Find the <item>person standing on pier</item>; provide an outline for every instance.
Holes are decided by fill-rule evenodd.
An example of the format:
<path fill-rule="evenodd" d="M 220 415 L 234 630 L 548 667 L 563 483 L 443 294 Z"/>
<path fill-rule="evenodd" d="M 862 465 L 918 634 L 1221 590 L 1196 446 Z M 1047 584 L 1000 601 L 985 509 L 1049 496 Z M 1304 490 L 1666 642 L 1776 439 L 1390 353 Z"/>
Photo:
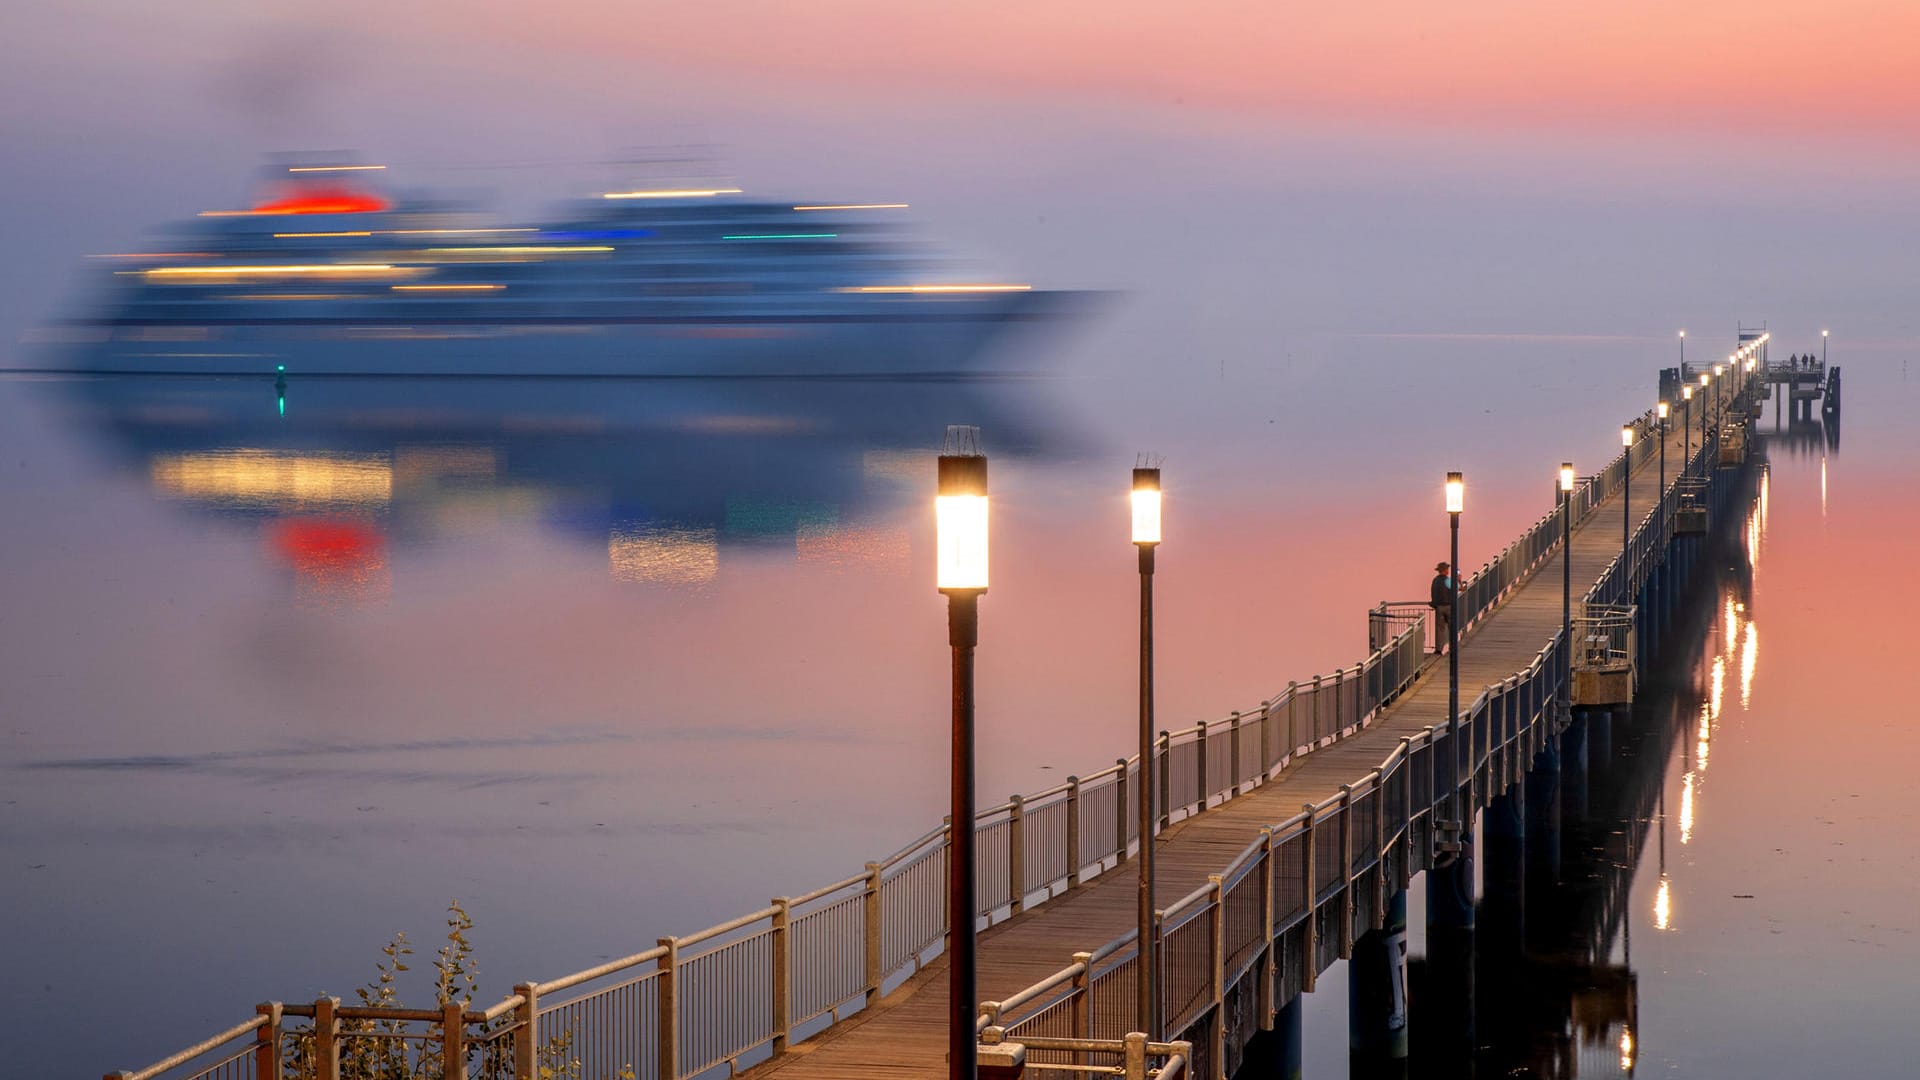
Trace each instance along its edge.
<path fill-rule="evenodd" d="M 1435 614 L 1435 655 L 1445 652 L 1453 611 L 1452 604 L 1452 588 L 1449 563 L 1442 561 L 1435 566 L 1436 574 L 1430 586 L 1430 604 Z"/>

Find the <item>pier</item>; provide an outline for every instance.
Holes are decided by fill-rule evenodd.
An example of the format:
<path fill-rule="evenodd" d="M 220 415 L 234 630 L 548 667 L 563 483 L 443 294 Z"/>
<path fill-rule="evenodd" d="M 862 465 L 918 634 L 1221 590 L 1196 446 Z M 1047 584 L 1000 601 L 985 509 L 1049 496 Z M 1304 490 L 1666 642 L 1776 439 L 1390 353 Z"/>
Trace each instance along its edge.
<path fill-rule="evenodd" d="M 1528 882 L 1554 880 L 1559 835 L 1587 813 L 1587 765 L 1604 759 L 1648 659 L 1677 618 L 1683 587 L 1712 527 L 1747 490 L 1750 425 L 1765 389 L 1801 383 L 1774 379 L 1761 335 L 1743 363 L 1701 388 L 1688 424 L 1643 413 L 1623 425 L 1631 443 L 1601 471 L 1585 477 L 1459 588 L 1459 715 L 1449 716 L 1447 660 L 1431 655 L 1425 605 L 1386 602 L 1366 614 L 1370 652 L 1350 667 L 1292 681 L 1275 697 L 1213 721 L 1161 734 L 1155 756 L 1158 871 L 1153 939 L 1164 1042 L 1127 1041 L 1137 1031 L 1135 910 L 1140 761 L 1131 757 L 982 811 L 975 822 L 980 1060 L 1000 1075 L 1069 1075 L 1047 1065 L 1090 1062 L 1134 1075 L 1230 1077 L 1248 1060 L 1298 1060 L 1301 998 L 1332 963 L 1351 959 L 1356 998 L 1385 1002 L 1375 1015 L 1355 1016 L 1355 1036 L 1388 1061 L 1406 1057 L 1405 985 L 1391 978 L 1393 928 L 1424 917 L 1431 947 L 1423 976 L 1452 1005 L 1420 1022 L 1442 1035 L 1436 1058 L 1473 1056 L 1473 944 L 1510 950 Z M 414 1010 L 344 1006 L 333 1000 L 263 1004 L 252 1019 L 120 1080 L 358 1080 L 348 1063 L 376 1041 L 435 1064 L 435 1076 L 678 1079 L 734 1074 L 788 1080 L 946 1076 L 945 825 L 854 875 L 582 972 L 521 984 L 495 1005 Z M 1474 859 L 1484 860 L 1489 904 L 1510 904 L 1517 917 L 1474 926 Z M 1428 873 L 1426 912 L 1407 911 L 1406 887 L 1416 873 Z M 1564 588 L 1572 596 L 1571 634 L 1562 629 Z"/>

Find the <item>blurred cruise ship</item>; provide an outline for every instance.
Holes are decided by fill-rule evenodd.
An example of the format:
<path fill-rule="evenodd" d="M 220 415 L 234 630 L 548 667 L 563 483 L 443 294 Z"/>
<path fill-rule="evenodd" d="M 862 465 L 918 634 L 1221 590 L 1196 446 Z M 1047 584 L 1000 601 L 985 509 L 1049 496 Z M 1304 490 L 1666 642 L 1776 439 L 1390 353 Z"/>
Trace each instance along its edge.
<path fill-rule="evenodd" d="M 1024 370 L 1031 352 L 1010 348 L 1026 329 L 1068 315 L 1080 294 L 1034 289 L 1023 283 L 927 279 L 929 253 L 906 237 L 898 221 L 905 204 L 779 203 L 747 198 L 734 188 L 660 186 L 610 192 L 567 207 L 559 224 L 506 226 L 445 205 L 390 198 L 368 183 L 382 165 L 283 165 L 260 202 L 246 209 L 208 211 L 167 233 L 157 251 L 104 256 L 111 270 L 97 313 L 64 322 L 52 336 L 60 351 L 46 366 L 114 373 L 258 374 L 442 375 L 890 377 L 976 375 Z"/>

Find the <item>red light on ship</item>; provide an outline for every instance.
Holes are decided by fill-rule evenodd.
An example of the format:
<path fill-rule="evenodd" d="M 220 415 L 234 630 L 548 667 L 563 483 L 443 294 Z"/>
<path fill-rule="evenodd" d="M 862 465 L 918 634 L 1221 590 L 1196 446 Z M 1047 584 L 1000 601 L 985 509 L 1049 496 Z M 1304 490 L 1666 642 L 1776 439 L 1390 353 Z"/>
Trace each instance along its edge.
<path fill-rule="evenodd" d="M 368 192 L 341 185 L 314 185 L 301 187 L 288 194 L 257 204 L 252 209 L 255 214 L 307 214 L 375 213 L 388 210 L 392 206 L 388 200 Z"/>

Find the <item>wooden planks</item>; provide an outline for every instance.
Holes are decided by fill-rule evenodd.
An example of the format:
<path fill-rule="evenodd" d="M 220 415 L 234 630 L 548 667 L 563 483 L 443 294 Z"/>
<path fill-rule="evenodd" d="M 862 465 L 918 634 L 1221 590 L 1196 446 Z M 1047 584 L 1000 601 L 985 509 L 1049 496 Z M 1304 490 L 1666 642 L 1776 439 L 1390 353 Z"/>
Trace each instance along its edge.
<path fill-rule="evenodd" d="M 1297 760 L 1270 782 L 1204 813 L 1173 824 L 1159 836 L 1156 900 L 1164 906 L 1200 886 L 1251 842 L 1261 828 L 1292 816 L 1306 803 L 1324 800 L 1372 770 L 1402 738 L 1445 719 L 1448 690 L 1445 657 L 1431 658 L 1417 682 L 1365 730 Z M 893 1078 L 937 1078 L 945 1075 L 947 982 L 944 956 L 872 1007 L 743 1074 L 758 1080 L 889 1080 Z M 1074 952 L 1096 948 L 1134 927 L 1137 878 L 1130 862 L 984 932 L 980 937 L 978 983 L 983 1000 L 1001 1000 L 1070 964 Z M 1557 552 L 1460 641 L 1460 699 L 1463 711 L 1486 685 L 1500 681 L 1526 666 L 1561 626 L 1562 552 Z M 1571 559 L 1576 598 L 1593 585 L 1621 548 L 1621 505 L 1617 494 L 1573 531 Z M 1636 525 L 1658 502 L 1656 455 L 1635 472 L 1631 513 Z M 1669 481 L 1680 469 L 1681 438 L 1669 435 Z"/>

